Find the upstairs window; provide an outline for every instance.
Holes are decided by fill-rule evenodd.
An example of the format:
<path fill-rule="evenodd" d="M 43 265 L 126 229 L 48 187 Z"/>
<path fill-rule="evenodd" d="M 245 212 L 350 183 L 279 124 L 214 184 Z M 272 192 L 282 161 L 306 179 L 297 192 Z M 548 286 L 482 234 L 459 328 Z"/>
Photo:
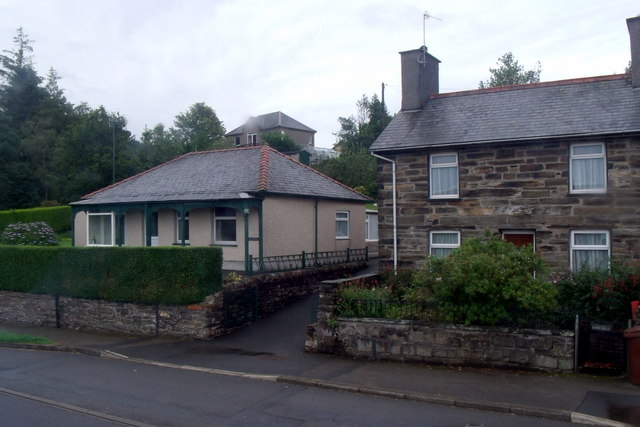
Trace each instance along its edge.
<path fill-rule="evenodd" d="M 87 217 L 87 227 L 88 231 L 87 238 L 87 246 L 114 246 L 115 222 L 113 213 L 89 213 Z"/>
<path fill-rule="evenodd" d="M 435 154 L 430 156 L 430 198 L 434 199 L 441 198 L 455 198 L 459 197 L 458 157 L 456 153 L 448 153 L 444 154 Z"/>
<path fill-rule="evenodd" d="M 251 134 L 247 134 L 247 145 L 250 146 L 256 146 L 257 144 L 257 134 L 255 133 L 249 133 Z"/>
<path fill-rule="evenodd" d="M 607 270 L 609 266 L 610 250 L 609 231 L 571 231 L 571 270 L 576 272 L 585 268 L 592 270 Z"/>
<path fill-rule="evenodd" d="M 236 232 L 236 210 L 232 208 L 220 207 L 214 209 L 214 243 L 224 245 L 236 244 L 237 239 Z"/>
<path fill-rule="evenodd" d="M 236 147 L 241 145 L 241 141 L 240 137 L 235 137 L 234 140 L 234 144 Z"/>
<path fill-rule="evenodd" d="M 575 144 L 570 146 L 570 193 L 602 193 L 606 192 L 606 164 L 605 145 L 601 143 L 593 144 Z"/>
<path fill-rule="evenodd" d="M 335 239 L 349 239 L 349 211 L 337 211 L 335 219 L 336 224 Z"/>
<path fill-rule="evenodd" d="M 430 234 L 430 255 L 440 258 L 445 257 L 452 253 L 456 249 L 460 247 L 460 232 L 456 231 L 432 231 Z"/>

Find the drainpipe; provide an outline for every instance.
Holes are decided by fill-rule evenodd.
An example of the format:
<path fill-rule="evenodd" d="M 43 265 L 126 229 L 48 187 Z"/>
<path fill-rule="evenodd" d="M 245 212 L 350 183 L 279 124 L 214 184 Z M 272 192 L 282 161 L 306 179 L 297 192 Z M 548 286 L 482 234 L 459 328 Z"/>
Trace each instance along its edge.
<path fill-rule="evenodd" d="M 392 183 L 393 205 L 393 256 L 394 274 L 397 274 L 397 266 L 398 262 L 397 251 L 397 221 L 396 188 L 396 162 L 388 158 L 372 153 L 373 156 L 380 159 L 384 161 L 390 162 L 392 165 Z"/>

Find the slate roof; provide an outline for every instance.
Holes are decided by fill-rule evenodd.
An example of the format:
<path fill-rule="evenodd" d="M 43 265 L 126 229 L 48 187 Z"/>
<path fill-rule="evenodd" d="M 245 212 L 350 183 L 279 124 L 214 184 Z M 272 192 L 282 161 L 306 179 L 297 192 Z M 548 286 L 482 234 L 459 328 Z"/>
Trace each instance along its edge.
<path fill-rule="evenodd" d="M 257 130 L 263 131 L 267 131 L 272 129 L 285 128 L 315 133 L 316 131 L 285 114 L 279 111 L 250 118 L 247 123 L 226 133 L 225 136 L 242 135 L 245 131 L 245 129 L 249 123 L 257 127 Z"/>
<path fill-rule="evenodd" d="M 505 142 L 565 137 L 620 134 L 640 131 L 640 89 L 633 89 L 628 74 L 569 80 L 433 95 L 421 110 L 399 112 L 370 148 L 376 152 L 396 150 L 498 142 Z"/>
<path fill-rule="evenodd" d="M 307 197 L 364 202 L 370 202 L 369 198 L 301 163 L 297 162 L 267 146 L 243 148 L 190 153 L 85 196 L 81 200 L 70 204 L 76 206 L 102 204 L 165 202 L 208 201 L 238 199 L 240 193 Z"/>

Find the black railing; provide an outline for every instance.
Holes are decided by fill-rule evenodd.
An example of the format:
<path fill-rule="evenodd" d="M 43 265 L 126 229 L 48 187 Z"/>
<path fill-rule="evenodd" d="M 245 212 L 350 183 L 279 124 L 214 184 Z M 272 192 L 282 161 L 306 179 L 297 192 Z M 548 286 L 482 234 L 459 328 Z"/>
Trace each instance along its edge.
<path fill-rule="evenodd" d="M 353 262 L 368 262 L 368 247 L 360 249 L 348 249 L 341 251 L 315 252 L 302 252 L 299 254 L 264 257 L 262 259 L 253 257 L 251 254 L 247 263 L 247 274 L 251 275 L 256 274 L 290 271 L 322 266 L 343 264 Z"/>

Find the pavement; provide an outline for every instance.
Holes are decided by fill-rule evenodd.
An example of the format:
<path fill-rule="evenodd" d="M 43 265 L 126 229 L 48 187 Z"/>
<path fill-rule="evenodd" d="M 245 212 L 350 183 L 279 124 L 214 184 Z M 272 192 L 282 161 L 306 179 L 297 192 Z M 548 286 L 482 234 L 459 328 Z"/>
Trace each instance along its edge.
<path fill-rule="evenodd" d="M 126 359 L 134 363 L 152 364 L 172 368 L 269 381 L 275 381 L 440 404 L 547 418 L 586 424 L 612 426 L 640 425 L 640 386 L 632 385 L 626 376 L 610 376 L 555 374 L 507 370 L 356 360 L 327 355 L 305 353 L 304 344 L 307 324 L 310 318 L 310 299 L 306 298 L 249 326 L 222 337 L 207 341 L 121 335 L 15 324 L 0 323 L 0 330 L 23 333 L 47 337 L 54 341 L 54 345 L 4 344 L 0 346 L 56 351 L 80 352 L 98 357 Z"/>

